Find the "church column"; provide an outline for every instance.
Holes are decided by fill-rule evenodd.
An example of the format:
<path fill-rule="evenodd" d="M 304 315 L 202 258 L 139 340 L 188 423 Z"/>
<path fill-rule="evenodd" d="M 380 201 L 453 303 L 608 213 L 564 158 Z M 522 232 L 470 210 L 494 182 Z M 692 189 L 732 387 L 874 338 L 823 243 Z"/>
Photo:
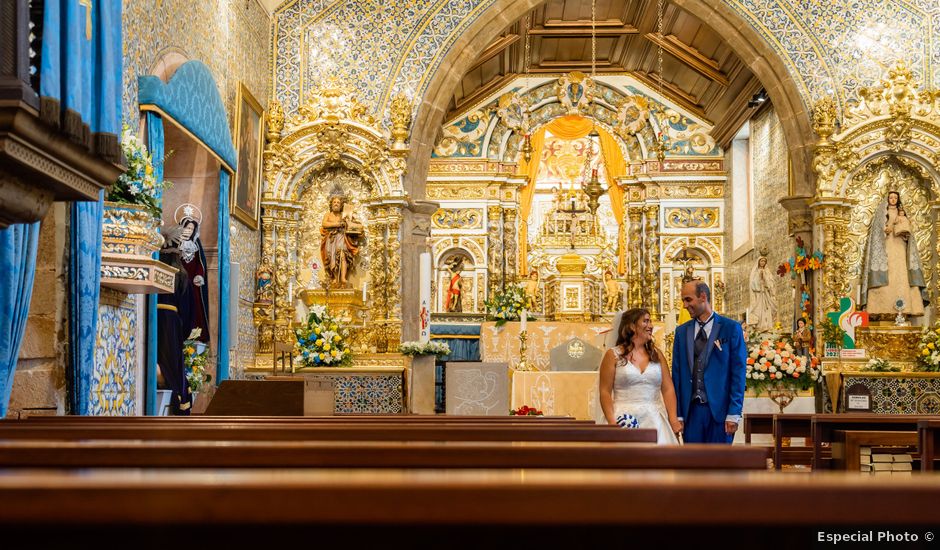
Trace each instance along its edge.
<path fill-rule="evenodd" d="M 391 204 L 388 209 L 388 238 L 386 247 L 388 287 L 387 298 L 388 302 L 387 306 L 388 318 L 385 334 L 388 349 L 395 351 L 401 342 L 402 322 L 401 304 L 403 287 L 402 282 L 402 256 L 401 231 L 403 204 Z"/>
<path fill-rule="evenodd" d="M 641 207 L 631 206 L 628 208 L 627 215 L 630 223 L 629 230 L 629 246 L 630 252 L 628 260 L 629 269 L 627 274 L 628 286 L 628 308 L 640 307 L 642 300 L 642 250 L 641 246 L 642 234 L 642 211 Z"/>
<path fill-rule="evenodd" d="M 660 256 L 659 219 L 660 209 L 658 203 L 645 207 L 646 223 L 646 230 L 644 252 L 646 256 L 645 291 L 644 304 L 650 311 L 653 320 L 659 320 L 661 310 L 659 302 L 660 287 L 659 280 Z"/>
<path fill-rule="evenodd" d="M 417 297 L 420 293 L 420 275 L 419 258 L 422 253 L 431 251 L 430 237 L 431 217 L 439 208 L 439 203 L 428 201 L 413 201 L 403 212 L 402 224 L 401 263 L 402 297 Z M 401 303 L 402 341 L 414 341 L 419 339 L 420 329 L 420 299 L 403 299 Z M 432 297 L 434 294 L 434 278 L 432 274 Z"/>
<path fill-rule="evenodd" d="M 388 228 L 388 210 L 384 204 L 369 205 L 369 210 L 371 219 L 367 229 L 370 258 L 369 276 L 371 289 L 369 293 L 369 317 L 367 324 L 371 342 L 379 353 L 387 352 L 387 342 L 385 336 L 385 327 L 388 316 L 388 294 L 389 288 L 386 244 Z"/>
<path fill-rule="evenodd" d="M 800 238 L 807 247 L 807 252 L 812 252 L 813 232 L 812 212 L 809 207 L 810 196 L 790 196 L 782 198 L 779 202 L 788 212 L 788 219 L 789 235 L 795 247 L 796 238 Z M 793 315 L 792 321 L 795 326 L 796 319 L 801 318 L 802 306 L 802 281 L 798 278 L 793 278 L 792 283 L 796 291 L 794 294 Z M 804 283 L 808 286 L 809 293 L 813 303 L 817 302 L 814 285 L 812 279 L 807 279 Z"/>
<path fill-rule="evenodd" d="M 514 209 L 504 209 L 503 230 L 503 236 L 505 251 L 504 255 L 506 264 L 505 269 L 507 283 L 515 282 L 518 278 L 516 262 L 517 257 L 516 230 L 516 223 L 517 211 Z"/>
<path fill-rule="evenodd" d="M 849 267 L 846 262 L 849 243 L 847 236 L 848 223 L 851 209 L 855 202 L 845 199 L 821 199 L 811 205 L 815 225 L 822 230 L 816 239 L 816 244 L 821 247 L 825 256 L 826 266 L 821 275 L 817 273 L 813 276 L 821 278 L 814 281 L 817 285 L 822 284 L 827 294 L 816 301 L 816 321 L 820 321 L 827 311 L 838 311 L 840 298 L 847 295 L 849 291 L 849 283 L 847 274 Z"/>
<path fill-rule="evenodd" d="M 491 298 L 497 290 L 502 288 L 503 276 L 502 264 L 504 252 L 502 234 L 502 208 L 497 205 L 492 205 L 487 208 L 488 215 L 487 219 L 488 261 L 488 277 L 489 297 Z"/>
<path fill-rule="evenodd" d="M 929 204 L 932 211 L 934 222 L 934 227 L 935 253 L 934 259 L 935 265 L 940 264 L 940 201 L 934 201 Z M 937 289 L 933 294 L 933 305 L 935 309 L 935 319 L 940 318 L 940 272 L 936 272 L 934 276 L 935 280 L 935 285 Z"/>

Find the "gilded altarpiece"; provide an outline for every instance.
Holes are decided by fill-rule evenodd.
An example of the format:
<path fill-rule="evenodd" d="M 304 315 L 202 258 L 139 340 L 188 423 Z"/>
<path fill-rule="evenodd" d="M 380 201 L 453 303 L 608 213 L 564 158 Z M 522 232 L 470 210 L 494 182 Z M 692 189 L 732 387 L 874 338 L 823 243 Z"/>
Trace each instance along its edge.
<path fill-rule="evenodd" d="M 890 69 L 878 85 L 859 90 L 859 101 L 849 102 L 840 114 L 833 98 L 824 98 L 814 106 L 813 125 L 818 137 L 812 166 L 817 178 L 817 189 L 812 204 L 815 246 L 826 254 L 826 268 L 814 274 L 816 282 L 823 290 L 815 304 L 816 320 L 820 319 L 829 311 L 837 310 L 841 296 L 860 298 L 864 261 L 876 208 L 886 200 L 889 191 L 897 191 L 913 228 L 910 239 L 916 242 L 930 304 L 923 315 L 907 318 L 915 326 L 887 326 L 895 323 L 879 319 L 873 326 L 860 330 L 857 342 L 873 356 L 891 361 L 907 372 L 913 367 L 912 347 L 919 338 L 920 327 L 938 319 L 940 279 L 936 270 L 940 257 L 940 201 L 940 184 L 936 177 L 940 156 L 940 92 L 924 88 L 916 82 L 906 64 L 901 62 Z M 839 395 L 841 376 L 849 376 L 861 366 L 858 360 L 823 360 L 831 395 Z M 915 373 L 901 372 L 892 383 L 906 393 L 919 391 L 920 377 L 934 377 L 935 373 Z M 922 410 L 917 406 L 892 404 L 890 412 Z M 894 390 L 872 383 L 869 388 L 885 395 Z"/>
<path fill-rule="evenodd" d="M 396 351 L 401 338 L 401 234 L 402 210 L 408 205 L 402 186 L 412 105 L 402 96 L 393 102 L 390 115 L 393 125 L 390 135 L 378 129 L 378 124 L 355 99 L 351 90 L 332 79 L 310 94 L 295 116 L 287 119 L 276 101 L 269 107 L 267 145 L 264 152 L 265 188 L 262 198 L 262 258 L 253 318 L 259 329 L 259 366 L 279 350 L 291 350 L 295 341 L 292 328 L 308 305 L 325 302 L 350 327 L 354 360 L 376 367 L 382 360 L 368 354 Z M 320 227 L 332 196 L 344 197 L 343 213 L 355 217 L 363 226 L 364 240 L 356 259 L 356 269 L 345 286 L 326 284 L 320 254 Z"/>

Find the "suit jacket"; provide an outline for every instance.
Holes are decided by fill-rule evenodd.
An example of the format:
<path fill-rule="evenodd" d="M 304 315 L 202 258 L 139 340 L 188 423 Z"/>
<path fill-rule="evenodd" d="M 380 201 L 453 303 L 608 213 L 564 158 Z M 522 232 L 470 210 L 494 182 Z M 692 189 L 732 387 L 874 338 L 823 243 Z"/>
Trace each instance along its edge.
<path fill-rule="evenodd" d="M 714 421 L 723 423 L 729 415 L 738 416 L 742 414 L 745 383 L 747 351 L 741 325 L 735 321 L 715 314 L 712 329 L 704 353 L 706 353 L 704 379 L 708 404 Z M 678 403 L 678 416 L 687 420 L 692 398 L 692 370 L 694 351 L 693 345 L 696 321 L 694 319 L 678 326 L 674 340 L 672 376 Z"/>

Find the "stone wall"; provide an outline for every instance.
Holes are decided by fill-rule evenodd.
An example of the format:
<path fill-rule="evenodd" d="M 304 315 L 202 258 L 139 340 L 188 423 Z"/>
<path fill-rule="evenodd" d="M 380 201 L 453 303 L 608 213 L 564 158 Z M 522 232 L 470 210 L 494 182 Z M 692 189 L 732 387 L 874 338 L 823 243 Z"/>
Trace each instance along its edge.
<path fill-rule="evenodd" d="M 759 251 L 766 246 L 768 253 L 768 266 L 775 272 L 777 267 L 792 255 L 794 248 L 792 241 L 788 236 L 787 211 L 778 202 L 788 194 L 788 175 L 787 148 L 779 118 L 771 105 L 750 121 L 750 137 L 751 175 L 753 183 L 752 212 L 754 219 L 753 249 L 730 263 L 726 270 L 726 291 L 725 314 L 740 320 L 744 320 L 749 298 L 748 293 L 749 276 L 759 257 Z M 793 309 L 791 278 L 776 278 L 777 319 L 788 331 Z M 726 257 L 732 258 L 730 224 L 726 230 Z M 730 203 L 736 199 L 729 194 L 726 200 L 726 211 L 730 211 Z"/>
<path fill-rule="evenodd" d="M 65 379 L 66 350 L 63 344 L 65 340 L 66 294 L 65 252 L 67 242 L 66 229 L 68 214 L 67 204 L 55 203 L 42 221 L 38 247 L 36 272 L 25 334 L 19 354 L 7 416 L 14 417 L 41 414 L 64 414 L 66 407 Z"/>

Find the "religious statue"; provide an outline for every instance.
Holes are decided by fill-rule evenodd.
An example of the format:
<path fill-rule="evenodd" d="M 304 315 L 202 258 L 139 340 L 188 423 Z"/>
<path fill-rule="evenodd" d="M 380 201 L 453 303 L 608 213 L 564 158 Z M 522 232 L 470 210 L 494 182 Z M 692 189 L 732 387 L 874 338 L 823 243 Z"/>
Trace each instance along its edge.
<path fill-rule="evenodd" d="M 924 314 L 924 306 L 927 302 L 925 281 L 912 225 L 903 207 L 900 194 L 896 191 L 888 191 L 887 200 L 876 207 L 870 229 L 863 267 L 860 301 L 870 315 L 894 315 L 898 313 L 917 316 Z M 890 177 L 883 172 L 881 178 Z"/>
<path fill-rule="evenodd" d="M 336 288 L 350 288 L 349 278 L 355 271 L 355 260 L 360 248 L 360 240 L 363 234 L 363 226 L 353 215 L 344 215 L 345 198 L 338 195 L 329 196 L 329 211 L 324 215 L 321 227 L 321 258 L 330 286 Z"/>
<path fill-rule="evenodd" d="M 266 262 L 262 261 L 256 272 L 256 302 L 261 303 L 273 303 L 273 287 L 272 283 L 273 279 L 272 271 Z"/>
<path fill-rule="evenodd" d="M 539 283 L 539 276 L 537 270 L 532 270 L 530 273 L 528 278 L 525 283 L 525 295 L 530 301 L 533 308 L 536 308 L 538 303 Z"/>
<path fill-rule="evenodd" d="M 178 270 L 174 276 L 174 289 L 172 293 L 162 293 L 157 295 L 157 361 L 158 367 L 167 386 L 171 391 L 170 413 L 174 415 L 189 415 L 191 407 L 191 396 L 185 374 L 183 352 L 185 340 L 189 337 L 194 325 L 193 293 L 188 274 L 182 262 L 178 245 L 181 231 L 180 226 L 173 226 L 165 232 L 164 246 L 159 255 L 159 261 Z"/>
<path fill-rule="evenodd" d="M 812 331 L 808 328 L 806 319 L 800 317 L 796 322 L 797 327 L 792 336 L 794 354 L 798 356 L 805 357 L 809 355 L 809 350 L 812 346 Z"/>
<path fill-rule="evenodd" d="M 176 246 L 182 263 L 192 288 L 192 310 L 193 328 L 200 328 L 200 334 L 197 339 L 202 342 L 208 344 L 210 339 L 209 320 L 208 268 L 205 253 L 200 237 L 200 226 L 202 219 L 202 213 L 195 205 L 185 204 L 177 209 L 177 215 L 182 208 L 182 216 L 177 219 L 179 226 L 179 232 L 173 235 L 171 244 Z"/>
<path fill-rule="evenodd" d="M 758 333 L 771 332 L 774 327 L 774 318 L 776 314 L 776 304 L 774 296 L 775 282 L 773 278 L 774 274 L 767 266 L 767 259 L 766 254 L 762 253 L 758 260 L 757 265 L 752 269 L 749 279 L 749 306 L 747 310 L 747 323 Z"/>
<path fill-rule="evenodd" d="M 447 298 L 445 306 L 446 312 L 453 313 L 458 313 L 462 312 L 462 278 L 460 272 L 463 270 L 464 258 L 458 255 L 450 259 L 446 264 L 451 276 L 447 291 Z"/>
<path fill-rule="evenodd" d="M 605 304 L 605 311 L 617 311 L 621 310 L 619 302 L 620 290 L 621 290 L 619 282 L 613 277 L 613 273 L 609 270 L 604 272 L 604 283 L 606 295 Z"/>

